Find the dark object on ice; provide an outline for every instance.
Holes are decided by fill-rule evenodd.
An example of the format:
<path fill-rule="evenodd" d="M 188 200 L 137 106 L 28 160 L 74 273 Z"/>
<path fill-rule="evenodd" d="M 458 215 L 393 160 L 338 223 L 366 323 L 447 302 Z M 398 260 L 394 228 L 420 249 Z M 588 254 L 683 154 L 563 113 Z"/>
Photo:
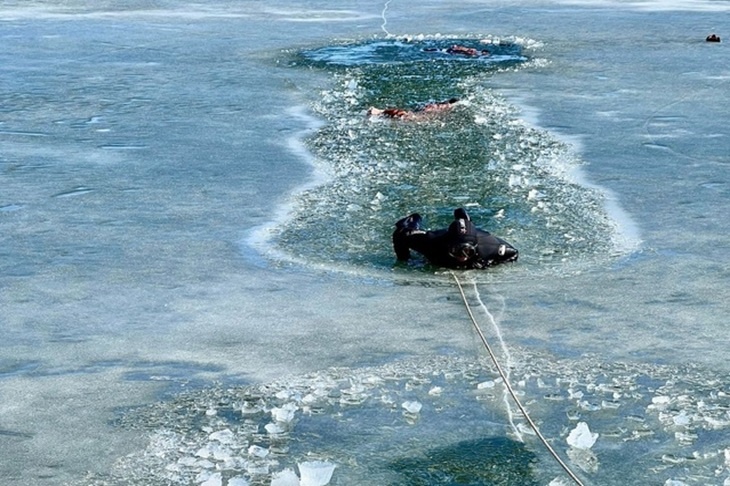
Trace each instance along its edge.
<path fill-rule="evenodd" d="M 713 34 L 708 35 L 706 39 L 707 42 L 721 42 L 721 38 L 717 35 L 713 33 Z"/>
<path fill-rule="evenodd" d="M 489 56 L 490 52 L 487 50 L 478 50 L 474 48 L 467 47 L 462 45 L 455 44 L 445 50 L 450 54 L 462 55 L 470 57 Z"/>
<path fill-rule="evenodd" d="M 391 108 L 379 109 L 375 107 L 371 107 L 366 113 L 370 116 L 382 116 L 391 118 L 406 119 L 420 119 L 427 118 L 432 115 L 444 112 L 452 109 L 459 100 L 456 98 L 452 98 L 442 102 L 429 103 L 420 108 L 411 111 L 397 108 Z"/>
<path fill-rule="evenodd" d="M 460 55 L 468 57 L 483 57 L 488 56 L 491 54 L 489 50 L 483 49 L 484 50 L 479 50 L 475 48 L 468 47 L 461 45 L 455 44 L 445 49 L 440 49 L 432 47 L 428 47 L 423 49 L 424 52 L 442 52 L 453 55 Z"/>
<path fill-rule="evenodd" d="M 398 221 L 392 237 L 394 250 L 399 260 L 409 260 L 410 250 L 414 250 L 427 258 L 432 265 L 457 269 L 480 269 L 503 263 L 517 261 L 519 251 L 502 239 L 475 227 L 467 213 L 462 207 L 454 210 L 454 220 L 447 229 L 428 231 L 421 229 L 422 217 L 415 213 Z"/>

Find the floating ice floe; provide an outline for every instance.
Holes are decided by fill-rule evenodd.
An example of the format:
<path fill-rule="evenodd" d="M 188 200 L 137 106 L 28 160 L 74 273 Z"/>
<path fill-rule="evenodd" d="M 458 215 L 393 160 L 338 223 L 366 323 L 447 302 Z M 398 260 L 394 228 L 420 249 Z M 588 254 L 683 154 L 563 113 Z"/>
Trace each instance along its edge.
<path fill-rule="evenodd" d="M 422 408 L 422 404 L 420 402 L 416 401 L 407 401 L 402 403 L 402 408 L 407 412 L 413 414 L 418 414 Z"/>
<path fill-rule="evenodd" d="M 269 435 L 273 435 L 273 436 L 285 433 L 286 432 L 286 428 L 279 423 L 270 423 L 266 425 L 265 424 L 264 428 Z"/>
<path fill-rule="evenodd" d="M 599 435 L 598 433 L 592 433 L 586 422 L 579 422 L 575 428 L 569 434 L 567 438 L 567 443 L 572 447 L 577 449 L 588 450 L 594 445 Z"/>
<path fill-rule="evenodd" d="M 295 413 L 298 409 L 298 406 L 294 402 L 290 402 L 280 407 L 276 407 L 271 409 L 271 415 L 274 421 L 279 422 L 288 423 L 292 421 L 295 417 Z"/>
<path fill-rule="evenodd" d="M 326 461 L 308 461 L 297 464 L 300 472 L 300 486 L 325 486 L 330 482 L 336 465 Z"/>
<path fill-rule="evenodd" d="M 485 389 L 494 388 L 495 386 L 495 381 L 493 380 L 487 380 L 489 381 L 482 382 L 477 385 L 477 389 L 482 390 L 480 389 Z"/>
<path fill-rule="evenodd" d="M 282 471 L 272 474 L 271 486 L 300 486 L 299 479 L 296 474 L 292 469 L 287 468 Z"/>
<path fill-rule="evenodd" d="M 222 474 L 220 473 L 213 473 L 208 477 L 200 483 L 200 486 L 222 486 L 223 482 L 222 481 Z"/>
<path fill-rule="evenodd" d="M 437 396 L 442 394 L 443 392 L 443 388 L 438 386 L 434 386 L 429 390 L 428 394 L 432 396 Z"/>
<path fill-rule="evenodd" d="M 265 458 L 269 454 L 270 450 L 257 445 L 253 445 L 248 448 L 248 454 L 255 457 L 261 458 Z"/>
<path fill-rule="evenodd" d="M 210 434 L 209 439 L 212 441 L 216 441 L 222 444 L 231 444 L 235 442 L 235 436 L 233 432 L 229 429 L 224 429 Z"/>

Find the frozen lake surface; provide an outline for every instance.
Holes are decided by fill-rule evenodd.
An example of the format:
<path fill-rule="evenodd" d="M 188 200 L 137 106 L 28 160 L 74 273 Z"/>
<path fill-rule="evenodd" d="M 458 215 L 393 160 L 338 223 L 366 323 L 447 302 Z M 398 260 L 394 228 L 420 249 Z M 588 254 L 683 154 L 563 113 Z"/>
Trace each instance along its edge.
<path fill-rule="evenodd" d="M 472 308 L 540 430 L 586 484 L 726 484 L 730 483 L 730 385 L 726 355 L 728 258 L 730 77 L 726 43 L 703 42 L 712 31 L 729 40 L 728 1 L 564 2 L 307 2 L 50 2 L 34 0 L 0 6 L 0 141 L 0 445 L 0 479 L 8 485 L 295 484 L 297 475 L 321 472 L 331 484 L 571 484 L 522 420 L 474 332 L 451 274 L 420 263 L 395 266 L 389 238 L 394 220 L 418 210 L 433 228 L 447 224 L 454 207 L 465 206 L 477 223 L 519 247 L 520 262 L 483 272 L 459 272 Z M 416 107 L 452 97 L 461 99 L 452 112 L 414 124 L 367 118 L 369 105 Z M 442 51 L 457 41 L 493 51 L 486 59 L 453 58 Z"/>

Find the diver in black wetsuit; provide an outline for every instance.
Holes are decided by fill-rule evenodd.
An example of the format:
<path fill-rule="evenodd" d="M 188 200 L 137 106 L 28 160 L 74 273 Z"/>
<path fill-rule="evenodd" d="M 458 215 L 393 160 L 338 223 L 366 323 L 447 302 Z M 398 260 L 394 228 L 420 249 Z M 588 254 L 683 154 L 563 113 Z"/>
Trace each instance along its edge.
<path fill-rule="evenodd" d="M 503 240 L 475 227 L 467 213 L 462 207 L 454 210 L 454 220 L 447 229 L 428 231 L 421 229 L 422 217 L 415 213 L 398 221 L 392 237 L 394 250 L 398 260 L 409 260 L 411 249 L 425 256 L 432 265 L 457 269 L 481 269 L 501 263 L 517 261 L 519 251 Z"/>

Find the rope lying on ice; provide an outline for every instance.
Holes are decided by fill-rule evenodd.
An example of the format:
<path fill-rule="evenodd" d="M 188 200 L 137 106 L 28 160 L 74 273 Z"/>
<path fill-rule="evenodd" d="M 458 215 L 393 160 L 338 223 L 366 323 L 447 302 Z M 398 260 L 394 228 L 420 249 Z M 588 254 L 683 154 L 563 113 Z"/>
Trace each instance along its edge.
<path fill-rule="evenodd" d="M 451 272 L 456 283 L 470 319 L 499 374 L 506 388 L 522 414 L 539 439 L 571 479 L 579 486 L 583 486 L 582 482 L 568 466 L 559 456 L 541 433 L 516 395 L 507 377 L 498 360 L 475 318 L 469 305 L 461 283 L 455 273 Z"/>

